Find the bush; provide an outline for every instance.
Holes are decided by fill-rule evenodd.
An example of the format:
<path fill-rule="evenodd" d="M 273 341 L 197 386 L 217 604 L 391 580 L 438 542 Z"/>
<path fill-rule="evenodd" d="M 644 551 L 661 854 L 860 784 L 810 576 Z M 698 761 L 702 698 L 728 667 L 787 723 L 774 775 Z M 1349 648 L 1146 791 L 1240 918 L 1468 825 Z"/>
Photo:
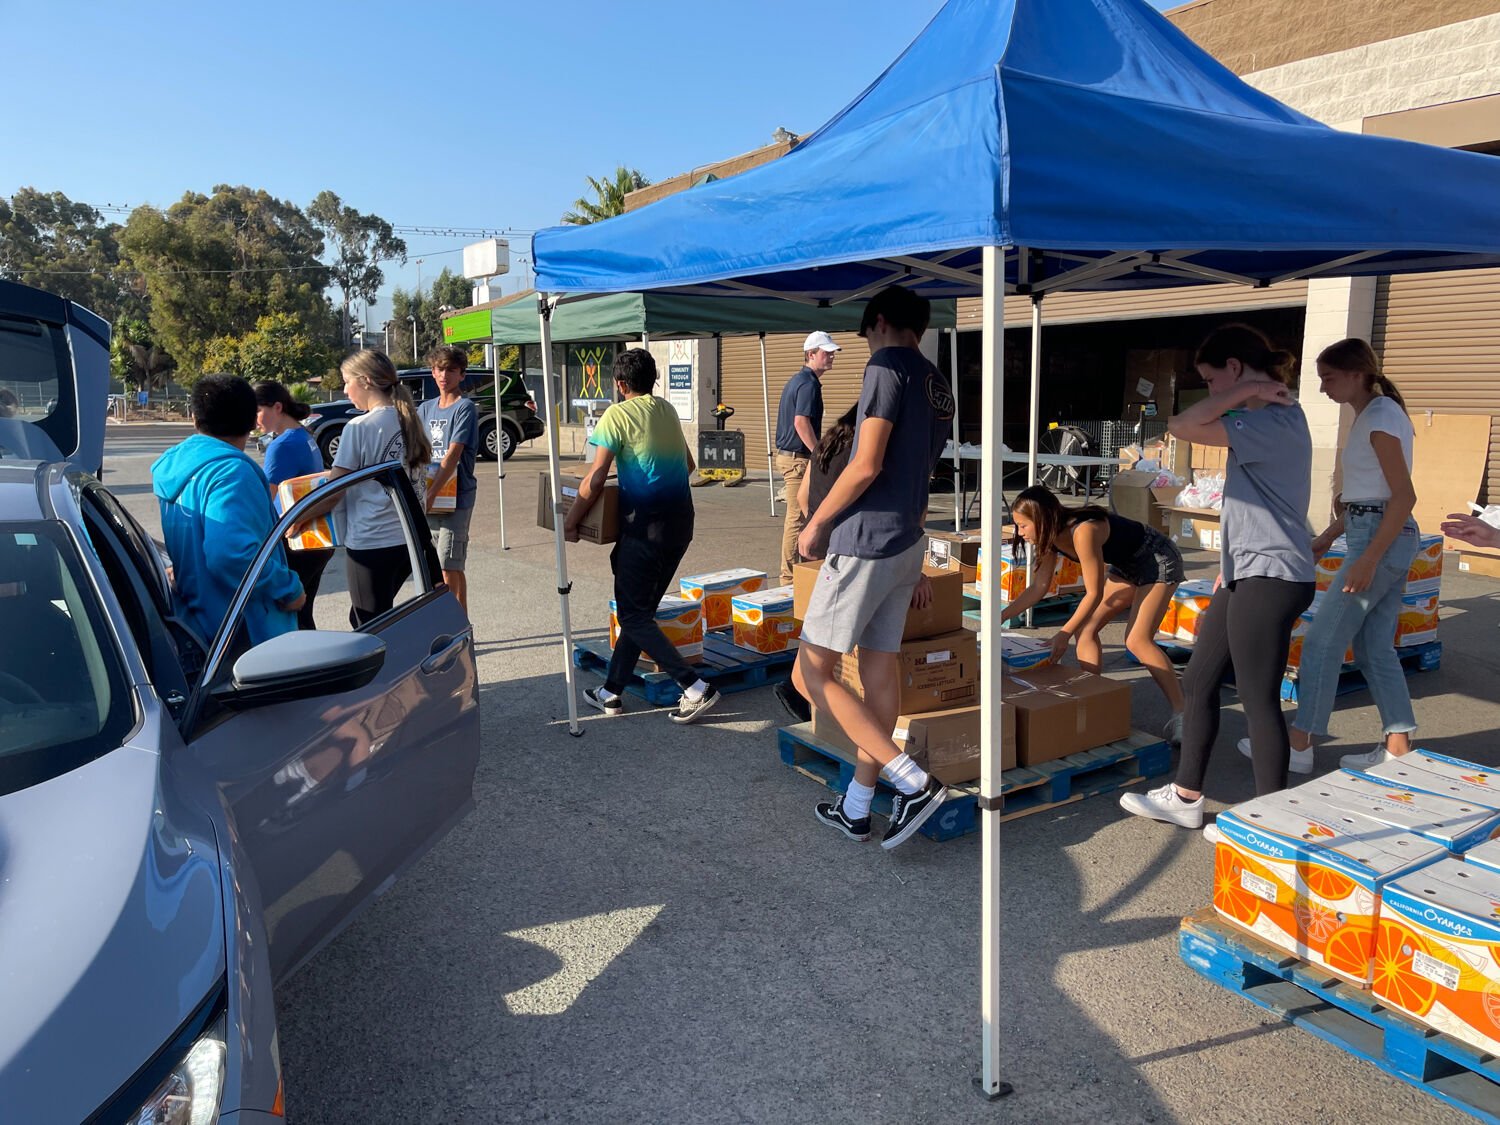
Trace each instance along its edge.
<path fill-rule="evenodd" d="M 315 389 L 307 382 L 294 382 L 287 387 L 291 396 L 295 401 L 311 405 L 317 402 L 321 397 Z"/>

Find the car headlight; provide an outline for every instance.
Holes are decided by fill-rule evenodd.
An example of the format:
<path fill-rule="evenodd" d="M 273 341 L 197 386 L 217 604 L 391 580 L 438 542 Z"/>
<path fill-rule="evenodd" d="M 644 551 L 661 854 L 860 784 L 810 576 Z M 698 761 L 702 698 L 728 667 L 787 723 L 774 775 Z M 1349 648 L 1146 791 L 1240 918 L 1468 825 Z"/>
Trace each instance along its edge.
<path fill-rule="evenodd" d="M 221 1014 L 195 1041 L 181 1060 L 134 1115 L 128 1118 L 128 1125 L 211 1125 L 218 1120 L 226 1069 L 226 1018 Z"/>

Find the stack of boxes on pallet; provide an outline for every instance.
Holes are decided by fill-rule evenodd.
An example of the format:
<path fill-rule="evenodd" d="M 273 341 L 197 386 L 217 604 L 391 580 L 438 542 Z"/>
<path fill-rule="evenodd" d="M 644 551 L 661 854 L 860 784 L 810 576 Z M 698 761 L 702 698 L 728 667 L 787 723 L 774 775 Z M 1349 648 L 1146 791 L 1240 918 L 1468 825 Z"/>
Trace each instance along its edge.
<path fill-rule="evenodd" d="M 1487 1052 L 1500 1054 L 1500 839 L 1500 776 L 1472 763 L 1420 751 L 1360 773 L 1339 771 L 1304 785 L 1242 804 L 1218 816 L 1212 904 L 1220 915 L 1271 944 L 1369 990 L 1379 1002 Z"/>

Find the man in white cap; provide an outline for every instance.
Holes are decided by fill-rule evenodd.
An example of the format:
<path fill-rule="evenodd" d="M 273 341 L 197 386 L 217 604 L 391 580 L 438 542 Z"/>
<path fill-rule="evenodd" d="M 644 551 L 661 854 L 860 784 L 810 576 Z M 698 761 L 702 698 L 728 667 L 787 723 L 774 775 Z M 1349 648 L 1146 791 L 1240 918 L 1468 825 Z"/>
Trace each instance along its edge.
<path fill-rule="evenodd" d="M 777 470 L 782 475 L 785 485 L 786 510 L 781 555 L 781 585 L 791 584 L 793 566 L 800 561 L 796 545 L 807 520 L 797 501 L 797 495 L 820 437 L 823 415 L 821 377 L 832 368 L 840 347 L 826 331 L 813 331 L 804 340 L 805 365 L 786 383 L 780 396 L 775 437 Z"/>

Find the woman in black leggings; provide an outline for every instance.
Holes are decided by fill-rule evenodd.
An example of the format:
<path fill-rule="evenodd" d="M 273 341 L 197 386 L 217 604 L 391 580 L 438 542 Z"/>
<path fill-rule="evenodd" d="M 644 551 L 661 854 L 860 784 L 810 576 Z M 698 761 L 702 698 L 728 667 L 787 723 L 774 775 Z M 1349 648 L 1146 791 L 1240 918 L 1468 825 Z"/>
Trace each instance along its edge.
<path fill-rule="evenodd" d="M 1260 331 L 1242 324 L 1218 328 L 1200 347 L 1195 361 L 1211 395 L 1169 420 L 1169 432 L 1183 441 L 1229 449 L 1221 519 L 1222 547 L 1220 584 L 1200 624 L 1198 637 L 1182 683 L 1185 701 L 1181 756 L 1175 784 L 1120 798 L 1126 812 L 1191 828 L 1202 826 L 1202 782 L 1219 727 L 1219 687 L 1231 665 L 1248 721 L 1257 794 L 1272 793 L 1286 786 L 1290 747 L 1279 696 L 1293 625 L 1312 600 L 1315 587 L 1312 533 L 1307 521 L 1311 480 L 1311 438 L 1305 417 L 1289 387 L 1291 354 L 1274 349 Z"/>

